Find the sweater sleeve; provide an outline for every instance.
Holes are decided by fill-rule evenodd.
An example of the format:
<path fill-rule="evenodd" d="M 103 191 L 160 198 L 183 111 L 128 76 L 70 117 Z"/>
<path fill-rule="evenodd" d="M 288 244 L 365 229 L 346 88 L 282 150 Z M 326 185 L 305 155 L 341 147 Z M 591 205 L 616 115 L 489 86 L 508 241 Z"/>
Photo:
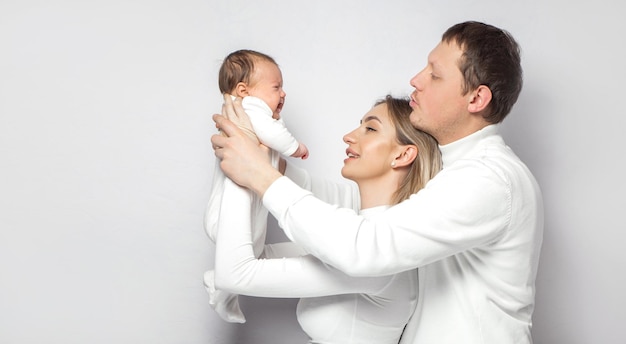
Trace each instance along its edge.
<path fill-rule="evenodd" d="M 281 297 L 292 298 L 311 297 L 352 293 L 374 293 L 382 289 L 392 280 L 393 276 L 352 278 L 310 255 L 302 255 L 303 251 L 281 251 L 296 256 L 272 259 L 256 259 L 253 252 L 249 218 L 241 216 L 227 216 L 223 213 L 219 215 L 218 238 L 216 242 L 215 279 L 216 288 L 238 294 L 261 297 Z M 239 198 L 235 192 L 245 192 L 245 188 L 224 194 L 223 205 L 230 204 L 231 196 L 234 201 Z M 238 211 L 244 212 L 249 211 L 247 204 L 238 204 Z M 221 211 L 229 207 L 224 205 Z M 277 255 L 276 250 L 272 255 Z"/>
<path fill-rule="evenodd" d="M 292 242 L 281 242 L 277 243 L 265 245 L 263 252 L 259 258 L 275 258 L 298 257 L 303 256 L 308 254 L 303 248 L 299 246 Z"/>
<path fill-rule="evenodd" d="M 467 249 L 495 240 L 502 232 L 510 220 L 511 204 L 510 188 L 507 182 L 479 164 L 472 162 L 443 170 L 422 190 L 374 219 L 366 219 L 351 210 L 323 202 L 311 193 L 296 186 L 286 178 L 278 178 L 264 194 L 263 203 L 276 218 L 288 237 L 316 257 L 350 275 L 359 276 L 379 276 L 417 268 Z"/>
<path fill-rule="evenodd" d="M 249 118 L 253 128 L 260 142 L 283 155 L 289 157 L 297 150 L 299 143 L 286 127 L 281 119 L 275 120 L 272 116 L 272 111 L 265 102 L 258 98 L 248 96 L 243 99 L 242 104 Z"/>
<path fill-rule="evenodd" d="M 360 209 L 360 199 L 359 190 L 353 182 L 341 183 L 337 183 L 321 178 L 317 178 L 312 176 L 305 170 L 288 163 L 285 172 L 285 176 L 292 180 L 295 184 L 306 190 L 310 191 L 319 199 L 327 203 L 334 204 L 357 211 Z"/>

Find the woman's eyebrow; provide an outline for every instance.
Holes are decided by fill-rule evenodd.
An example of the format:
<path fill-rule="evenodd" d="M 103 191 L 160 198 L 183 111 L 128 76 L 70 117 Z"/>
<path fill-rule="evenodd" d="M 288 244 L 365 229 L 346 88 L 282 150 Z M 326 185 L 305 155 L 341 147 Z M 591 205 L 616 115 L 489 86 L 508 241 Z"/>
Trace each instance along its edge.
<path fill-rule="evenodd" d="M 377 121 L 381 123 L 383 122 L 376 116 L 372 115 L 370 116 L 368 116 L 362 120 L 361 119 L 361 123 L 366 122 L 373 120 Z"/>

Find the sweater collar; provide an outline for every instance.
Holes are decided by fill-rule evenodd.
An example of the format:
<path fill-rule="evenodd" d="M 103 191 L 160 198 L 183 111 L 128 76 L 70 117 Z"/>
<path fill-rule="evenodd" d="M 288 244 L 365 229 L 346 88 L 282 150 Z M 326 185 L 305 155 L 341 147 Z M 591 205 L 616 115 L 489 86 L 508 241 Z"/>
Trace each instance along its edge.
<path fill-rule="evenodd" d="M 390 205 L 380 205 L 382 206 L 377 206 L 359 210 L 359 214 L 363 216 L 368 217 L 378 213 L 381 213 L 390 208 Z"/>
<path fill-rule="evenodd" d="M 443 167 L 446 167 L 465 156 L 477 148 L 479 142 L 487 137 L 499 134 L 498 133 L 498 126 L 495 124 L 491 124 L 465 137 L 446 145 L 440 145 L 439 147 L 442 153 Z"/>

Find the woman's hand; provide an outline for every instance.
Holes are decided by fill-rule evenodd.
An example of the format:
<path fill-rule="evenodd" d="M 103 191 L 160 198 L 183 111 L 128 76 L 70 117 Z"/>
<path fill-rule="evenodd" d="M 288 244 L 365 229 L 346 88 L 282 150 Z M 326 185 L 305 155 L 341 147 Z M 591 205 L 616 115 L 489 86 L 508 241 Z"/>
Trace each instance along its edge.
<path fill-rule="evenodd" d="M 240 128 L 245 135 L 249 137 L 253 142 L 259 143 L 258 138 L 255 133 L 249 117 L 243 108 L 242 103 L 242 98 L 238 97 L 233 100 L 231 95 L 227 94 L 224 94 L 224 102 L 222 106 L 222 115 L 228 119 Z"/>
<path fill-rule="evenodd" d="M 240 98 L 233 102 L 228 95 L 225 99 L 222 111 L 224 115 L 214 115 L 213 119 L 218 129 L 222 131 L 223 135 L 216 134 L 210 138 L 217 157 L 221 159 L 220 166 L 224 173 L 236 183 L 252 190 L 262 197 L 269 186 L 282 175 L 273 168 L 269 159 L 269 149 L 260 143 L 256 137 L 252 138 L 228 118 L 235 119 L 240 123 L 249 123 L 249 119 L 242 106 Z"/>

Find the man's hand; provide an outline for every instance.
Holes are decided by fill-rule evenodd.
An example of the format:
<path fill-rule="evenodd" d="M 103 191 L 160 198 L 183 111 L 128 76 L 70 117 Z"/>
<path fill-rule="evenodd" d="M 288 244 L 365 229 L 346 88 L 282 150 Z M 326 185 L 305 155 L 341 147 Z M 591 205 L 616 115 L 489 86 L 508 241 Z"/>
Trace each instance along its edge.
<path fill-rule="evenodd" d="M 221 159 L 220 166 L 226 175 L 239 185 L 249 188 L 262 197 L 269 186 L 282 175 L 273 168 L 269 160 L 269 152 L 268 148 L 253 140 L 241 129 L 226 117 L 249 120 L 242 107 L 240 100 L 232 102 L 229 95 L 226 99 L 222 110 L 223 115 L 214 115 L 213 120 L 224 135 L 215 134 L 210 138 L 217 157 Z"/>

